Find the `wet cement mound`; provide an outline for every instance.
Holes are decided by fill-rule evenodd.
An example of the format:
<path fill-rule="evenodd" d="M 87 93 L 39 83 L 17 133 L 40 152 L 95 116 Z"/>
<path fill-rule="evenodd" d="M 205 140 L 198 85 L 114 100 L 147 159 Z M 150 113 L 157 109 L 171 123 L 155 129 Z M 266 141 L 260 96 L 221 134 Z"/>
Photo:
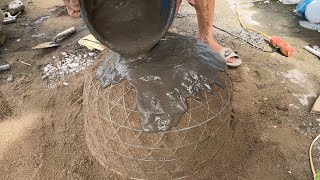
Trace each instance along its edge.
<path fill-rule="evenodd" d="M 166 52 L 168 60 L 154 62 L 154 68 L 143 62 L 151 62 L 153 58 L 140 58 L 140 63 L 130 66 L 124 66 L 116 63 L 118 68 L 107 66 L 113 70 L 112 78 L 103 79 L 110 84 L 103 84 L 96 76 L 95 67 L 86 80 L 84 88 L 84 112 L 87 143 L 92 154 L 100 163 L 104 167 L 117 173 L 126 178 L 149 179 L 166 179 L 192 177 L 197 171 L 205 167 L 223 151 L 225 144 L 232 134 L 231 111 L 231 82 L 227 73 L 222 71 L 224 66 L 219 66 L 219 60 L 215 66 L 213 58 L 211 64 L 207 61 L 210 54 L 212 59 L 212 52 L 199 53 L 199 44 L 192 38 L 181 36 L 177 37 L 166 37 L 162 43 L 174 42 L 175 46 L 165 45 L 170 48 Z M 199 87 L 193 91 L 198 96 L 185 96 L 186 109 L 176 124 L 165 131 L 161 131 L 157 133 L 146 133 L 141 127 L 144 122 L 140 120 L 144 115 L 139 109 L 139 100 L 137 95 L 142 88 L 149 91 L 151 87 L 157 88 L 161 91 L 161 87 L 164 93 L 170 88 L 175 88 L 173 84 L 166 86 L 155 86 L 159 79 L 148 77 L 147 73 L 156 72 L 163 79 L 174 81 L 178 87 L 181 80 L 187 84 L 188 80 L 180 77 L 189 77 L 192 68 L 192 75 L 198 76 L 203 75 L 204 79 L 212 79 L 216 81 L 191 81 L 202 85 L 208 83 L 209 88 L 203 89 Z M 127 72 L 129 77 L 139 77 L 143 86 L 137 88 L 130 78 L 122 78 Z M 114 53 L 109 54 L 100 58 L 104 59 L 109 56 L 108 63 L 119 59 Z M 168 68 L 177 67 L 182 67 L 177 71 L 163 71 Z M 130 71 L 136 67 L 145 67 L 139 70 L 142 74 L 137 75 L 138 71 Z M 160 43 L 153 51 L 161 50 L 164 46 Z M 172 107 L 165 103 L 161 106 Z M 206 61 L 206 68 L 201 65 Z M 209 74 L 214 76 L 208 78 Z M 211 69 L 211 72 L 204 72 Z M 144 72 L 146 76 L 141 76 Z M 191 56 L 193 59 L 186 58 Z"/>
<path fill-rule="evenodd" d="M 212 51 L 211 47 L 191 37 L 170 33 L 153 49 L 149 53 L 128 57 L 119 55 L 118 53 L 110 52 L 103 64 L 98 70 L 97 75 L 101 82 L 103 87 L 107 87 L 112 84 L 115 84 L 124 79 L 128 80 L 131 85 L 133 86 L 137 93 L 136 101 L 138 110 L 142 118 L 141 123 L 143 131 L 148 132 L 168 131 L 173 127 L 177 126 L 182 115 L 188 111 L 187 98 L 191 97 L 200 100 L 204 99 L 200 92 L 204 91 L 210 93 L 214 93 L 211 88 L 212 85 L 216 84 L 223 88 L 226 85 L 221 81 L 219 73 L 225 71 L 226 63 L 220 58 L 219 54 Z"/>

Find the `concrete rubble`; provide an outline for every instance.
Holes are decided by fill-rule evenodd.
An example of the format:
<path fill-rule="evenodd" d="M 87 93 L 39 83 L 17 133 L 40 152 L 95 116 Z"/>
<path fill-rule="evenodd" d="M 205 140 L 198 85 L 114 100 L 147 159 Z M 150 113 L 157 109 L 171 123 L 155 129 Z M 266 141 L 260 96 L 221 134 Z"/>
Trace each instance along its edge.
<path fill-rule="evenodd" d="M 44 66 L 42 79 L 47 82 L 48 85 L 52 85 L 56 82 L 61 81 L 66 85 L 67 83 L 65 79 L 68 75 L 76 73 L 78 73 L 84 70 L 93 63 L 96 58 L 98 54 L 93 52 L 87 53 L 77 53 L 77 55 L 70 53 L 65 52 L 61 52 L 61 56 L 60 60 L 56 63 L 56 65 L 51 64 L 47 64 L 45 67 Z M 58 58 L 54 56 L 53 59 L 54 59 Z"/>
<path fill-rule="evenodd" d="M 18 0 L 14 0 L 11 2 L 10 3 L 8 7 L 8 11 L 9 11 L 11 15 L 15 15 L 20 12 L 24 10 L 25 8 L 24 3 L 23 5 L 22 1 Z"/>

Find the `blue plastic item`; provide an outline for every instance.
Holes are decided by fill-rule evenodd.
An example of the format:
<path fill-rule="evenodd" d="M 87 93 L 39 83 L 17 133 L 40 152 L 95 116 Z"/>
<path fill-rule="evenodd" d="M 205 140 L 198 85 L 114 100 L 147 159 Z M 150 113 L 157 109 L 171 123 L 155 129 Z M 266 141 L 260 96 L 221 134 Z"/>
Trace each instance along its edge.
<path fill-rule="evenodd" d="M 313 0 L 303 0 L 296 8 L 296 15 L 300 17 L 305 18 L 305 11 L 307 7 Z"/>

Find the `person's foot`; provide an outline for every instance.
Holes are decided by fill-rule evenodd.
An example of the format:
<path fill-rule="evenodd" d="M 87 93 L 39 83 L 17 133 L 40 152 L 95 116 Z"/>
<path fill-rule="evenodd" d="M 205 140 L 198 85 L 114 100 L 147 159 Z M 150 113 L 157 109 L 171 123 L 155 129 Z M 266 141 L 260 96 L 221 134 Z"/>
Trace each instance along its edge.
<path fill-rule="evenodd" d="M 203 34 L 205 35 L 200 34 L 199 37 L 200 40 L 207 44 L 215 51 L 221 54 L 224 49 L 226 49 L 214 40 L 213 35 L 211 36 L 213 37 L 208 37 L 208 34 Z M 182 2 L 182 0 L 177 0 L 176 12 L 177 14 L 179 10 Z M 232 57 L 227 60 L 227 63 L 231 63 L 235 62 L 237 57 Z M 196 1 L 194 0 L 188 0 L 188 3 L 196 8 Z"/>
<path fill-rule="evenodd" d="M 204 38 L 200 36 L 200 40 L 207 44 L 215 51 L 219 53 L 224 50 L 224 47 L 215 41 L 213 37 L 211 38 Z M 236 61 L 237 57 L 232 57 L 228 59 L 227 62 L 228 63 L 234 63 Z"/>
<path fill-rule="evenodd" d="M 73 17 L 80 17 L 80 5 L 79 0 L 63 0 L 67 8 L 68 14 Z"/>

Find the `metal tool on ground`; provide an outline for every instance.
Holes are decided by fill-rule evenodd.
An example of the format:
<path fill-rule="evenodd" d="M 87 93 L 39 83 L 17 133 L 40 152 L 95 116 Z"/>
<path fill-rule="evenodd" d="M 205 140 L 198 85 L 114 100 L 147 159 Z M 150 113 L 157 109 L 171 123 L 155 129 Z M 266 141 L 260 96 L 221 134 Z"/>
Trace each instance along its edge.
<path fill-rule="evenodd" d="M 271 36 L 261 31 L 245 26 L 243 22 L 241 20 L 240 15 L 238 9 L 238 5 L 245 4 L 253 3 L 262 1 L 260 0 L 257 1 L 243 2 L 241 2 L 236 5 L 236 13 L 238 17 L 239 22 L 242 27 L 243 28 L 247 30 L 256 32 L 264 36 L 267 41 L 274 47 L 279 49 L 285 56 L 290 57 L 292 56 L 294 52 L 294 48 L 287 43 L 279 37 L 277 36 Z"/>
<path fill-rule="evenodd" d="M 72 27 L 56 35 L 52 41 L 46 42 L 38 45 L 32 48 L 33 49 L 42 49 L 56 47 L 60 46 L 61 41 L 62 41 L 73 34 L 74 33 L 76 32 L 76 28 L 74 27 Z"/>
<path fill-rule="evenodd" d="M 11 68 L 9 64 L 3 64 L 5 65 L 0 65 L 0 73 L 2 71 L 6 71 L 10 69 Z"/>
<path fill-rule="evenodd" d="M 4 12 L 4 17 L 3 24 L 7 24 L 16 23 L 17 21 L 18 14 L 19 16 L 21 12 L 20 12 L 15 15 L 11 15 L 10 12 Z"/>

